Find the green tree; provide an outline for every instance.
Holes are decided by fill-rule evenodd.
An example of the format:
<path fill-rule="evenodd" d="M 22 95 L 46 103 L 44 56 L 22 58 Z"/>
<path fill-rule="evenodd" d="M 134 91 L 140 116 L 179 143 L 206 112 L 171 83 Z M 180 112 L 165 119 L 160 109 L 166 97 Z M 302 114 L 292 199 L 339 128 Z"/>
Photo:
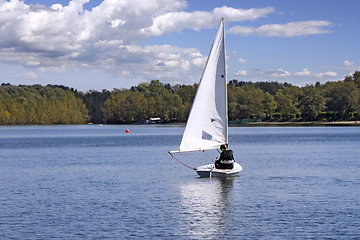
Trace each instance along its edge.
<path fill-rule="evenodd" d="M 354 112 L 359 112 L 360 108 L 360 96 L 359 89 L 354 81 L 349 81 L 343 82 L 339 81 L 337 82 L 327 82 L 324 87 L 325 89 L 325 95 L 327 98 L 326 106 L 328 111 L 336 112 L 339 113 L 340 119 L 338 120 L 346 120 L 351 117 L 356 113 Z"/>
<path fill-rule="evenodd" d="M 103 112 L 103 108 L 107 99 L 110 97 L 110 91 L 103 89 L 101 92 L 93 90 L 91 90 L 82 96 L 83 99 L 86 106 L 89 111 L 90 118 L 90 122 L 95 123 L 103 123 L 104 117 Z"/>
<path fill-rule="evenodd" d="M 270 120 L 272 120 L 272 116 L 275 111 L 277 107 L 277 102 L 275 100 L 274 96 L 267 92 L 264 94 L 263 103 L 262 101 L 264 113 L 266 118 Z"/>
<path fill-rule="evenodd" d="M 325 109 L 325 99 L 323 95 L 321 94 L 320 89 L 315 87 L 312 85 L 306 85 L 308 86 L 304 87 L 302 93 L 299 98 L 299 108 L 301 112 L 302 119 L 306 121 L 312 121 L 317 120 L 319 113 Z"/>
<path fill-rule="evenodd" d="M 265 99 L 265 95 L 263 91 L 257 88 L 253 85 L 244 85 L 246 86 L 238 87 L 230 86 L 228 89 L 228 96 L 229 102 L 228 106 L 229 114 L 229 119 L 231 120 L 240 119 L 261 118 L 265 117 L 264 105 L 263 104 Z"/>
<path fill-rule="evenodd" d="M 189 113 L 190 112 L 192 103 L 196 93 L 197 88 L 198 84 L 188 85 L 180 85 L 178 84 L 173 87 L 174 93 L 178 95 L 181 99 L 182 103 L 181 102 L 181 107 L 177 107 L 180 112 L 178 118 L 179 122 L 185 122 Z"/>
<path fill-rule="evenodd" d="M 356 71 L 352 76 L 346 76 L 344 80 L 344 82 L 353 82 L 358 86 L 356 87 L 360 88 L 360 71 Z"/>
<path fill-rule="evenodd" d="M 287 120 L 296 119 L 300 114 L 300 112 L 298 108 L 298 98 L 301 94 L 301 88 L 297 87 L 285 87 L 285 88 L 278 91 L 275 96 L 275 99 L 277 103 L 277 110 L 275 110 L 281 114 L 282 121 L 283 120 Z"/>
<path fill-rule="evenodd" d="M 55 86 L 49 85 L 44 87 L 39 85 L 27 86 L 26 85 L 14 86 L 7 84 L 2 84 L 0 88 L 0 124 L 82 124 L 87 122 L 88 117 L 86 107 L 76 90 L 61 86 Z"/>

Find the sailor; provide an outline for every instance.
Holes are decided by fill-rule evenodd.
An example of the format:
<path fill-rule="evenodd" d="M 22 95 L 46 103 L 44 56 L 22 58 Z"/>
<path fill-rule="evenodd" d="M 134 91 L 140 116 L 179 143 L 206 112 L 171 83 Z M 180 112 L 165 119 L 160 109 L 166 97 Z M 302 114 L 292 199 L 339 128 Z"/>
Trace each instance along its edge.
<path fill-rule="evenodd" d="M 218 158 L 215 162 L 215 168 L 220 169 L 233 169 L 234 162 L 235 162 L 233 155 L 233 151 L 229 149 L 228 150 L 226 145 L 221 145 L 220 148 L 221 151 L 219 159 Z"/>

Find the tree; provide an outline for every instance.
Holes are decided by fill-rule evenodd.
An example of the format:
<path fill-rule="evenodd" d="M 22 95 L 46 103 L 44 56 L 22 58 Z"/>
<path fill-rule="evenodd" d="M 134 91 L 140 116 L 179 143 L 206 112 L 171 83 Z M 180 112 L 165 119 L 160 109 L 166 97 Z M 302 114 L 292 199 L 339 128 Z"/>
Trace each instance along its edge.
<path fill-rule="evenodd" d="M 298 87 L 286 87 L 283 89 L 278 91 L 275 96 L 275 99 L 277 103 L 277 109 L 276 111 L 280 113 L 282 120 L 290 120 L 296 118 L 300 115 L 300 112 L 298 108 L 298 97 L 299 97 L 301 93 L 301 89 Z"/>
<path fill-rule="evenodd" d="M 82 96 L 82 98 L 89 112 L 90 118 L 90 122 L 95 123 L 103 123 L 104 116 L 103 113 L 103 108 L 106 101 L 110 96 L 110 91 L 103 89 L 101 92 L 93 90 L 91 90 Z"/>
<path fill-rule="evenodd" d="M 263 110 L 266 118 L 270 120 L 272 120 L 272 116 L 275 111 L 277 107 L 277 102 L 275 100 L 274 96 L 267 92 L 264 94 L 263 103 L 262 101 L 263 106 Z"/>
<path fill-rule="evenodd" d="M 77 124 L 86 123 L 88 119 L 87 110 L 85 105 L 76 90 L 70 89 L 66 87 L 49 85 L 44 87 L 39 85 L 27 86 L 25 85 L 15 86 L 4 84 L 0 88 L 0 124 Z"/>
<path fill-rule="evenodd" d="M 302 93 L 299 98 L 299 108 L 301 112 L 302 119 L 306 121 L 312 121 L 317 120 L 319 113 L 325 109 L 325 99 L 323 95 L 320 92 L 319 88 L 317 88 L 312 85 L 306 85 L 308 86 L 304 87 Z"/>
<path fill-rule="evenodd" d="M 24 85 L 14 86 L 5 83 L 0 86 L 0 124 L 81 124 L 86 123 L 90 120 L 95 123 L 134 123 L 153 117 L 160 117 L 165 122 L 186 122 L 198 85 L 183 85 L 177 84 L 173 86 L 168 83 L 162 83 L 158 80 L 153 80 L 149 83 L 141 83 L 128 89 L 116 89 L 112 91 L 104 90 L 100 92 L 92 90 L 84 94 L 72 88 L 59 85 L 49 85 L 45 86 L 37 85 L 28 86 Z M 302 88 L 293 86 L 289 83 L 267 82 L 247 82 L 235 80 L 231 80 L 228 85 L 228 108 L 229 120 L 262 118 L 268 120 L 276 120 L 283 121 L 296 119 L 308 121 L 321 120 L 360 120 L 360 71 L 356 72 L 350 76 L 346 76 L 343 81 L 329 82 L 323 85 L 318 82 L 314 85 L 308 85 Z"/>
<path fill-rule="evenodd" d="M 185 122 L 190 111 L 192 103 L 196 93 L 197 87 L 198 86 L 197 84 L 189 85 L 180 85 L 178 84 L 173 87 L 174 91 L 174 93 L 178 95 L 181 99 L 182 103 L 181 104 L 181 108 L 178 109 L 181 111 L 179 115 L 178 116 L 178 121 Z"/>
<path fill-rule="evenodd" d="M 228 106 L 229 114 L 229 119 L 233 120 L 238 119 L 262 118 L 265 117 L 263 102 L 264 100 L 264 92 L 253 85 L 247 85 L 240 87 L 235 87 L 233 85 L 229 87 L 228 96 L 229 102 Z"/>
<path fill-rule="evenodd" d="M 325 87 L 325 96 L 327 97 L 326 108 L 327 106 L 327 111 L 331 111 L 339 113 L 341 120 L 345 120 L 354 115 L 355 113 L 360 111 L 360 91 L 355 82 L 350 81 L 343 82 L 340 81 L 336 82 L 327 82 L 324 87 Z"/>
<path fill-rule="evenodd" d="M 352 76 L 346 76 L 344 80 L 344 82 L 353 82 L 358 86 L 356 87 L 360 88 L 360 71 L 356 71 Z"/>

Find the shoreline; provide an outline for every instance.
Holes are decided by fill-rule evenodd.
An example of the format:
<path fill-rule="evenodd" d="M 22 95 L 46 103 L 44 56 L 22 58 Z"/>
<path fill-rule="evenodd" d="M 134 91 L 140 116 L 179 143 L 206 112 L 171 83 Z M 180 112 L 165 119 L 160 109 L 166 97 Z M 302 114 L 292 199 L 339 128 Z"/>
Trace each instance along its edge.
<path fill-rule="evenodd" d="M 360 127 L 360 121 L 343 121 L 321 122 L 315 122 L 317 121 L 309 122 L 293 122 L 290 121 L 286 122 L 253 122 L 233 123 L 229 123 L 229 126 L 234 127 L 268 127 L 266 126 L 273 127 L 292 127 L 313 126 L 355 126 Z M 137 123 L 123 124 L 105 124 L 95 123 L 73 124 L 24 124 L 0 125 L 1 126 L 65 126 L 88 125 L 122 125 L 126 126 L 127 125 L 161 126 L 162 125 L 171 125 L 175 126 L 180 125 L 186 125 L 186 122 L 182 123 L 173 123 L 151 124 L 141 124 Z"/>
<path fill-rule="evenodd" d="M 231 126 L 249 126 L 260 127 L 273 126 L 277 126 L 282 127 L 280 126 L 289 127 L 295 127 L 300 126 L 298 127 L 309 126 L 325 126 L 323 127 L 330 126 L 360 126 L 360 121 L 334 121 L 332 122 L 252 122 L 248 123 L 228 124 Z"/>

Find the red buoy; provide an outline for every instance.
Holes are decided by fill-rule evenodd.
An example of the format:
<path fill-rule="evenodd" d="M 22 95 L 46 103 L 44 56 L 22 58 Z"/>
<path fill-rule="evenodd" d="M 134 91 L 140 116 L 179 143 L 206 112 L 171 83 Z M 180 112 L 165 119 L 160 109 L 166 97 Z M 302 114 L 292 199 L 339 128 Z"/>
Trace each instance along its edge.
<path fill-rule="evenodd" d="M 125 132 L 128 133 L 130 132 L 129 129 L 126 129 Z"/>

